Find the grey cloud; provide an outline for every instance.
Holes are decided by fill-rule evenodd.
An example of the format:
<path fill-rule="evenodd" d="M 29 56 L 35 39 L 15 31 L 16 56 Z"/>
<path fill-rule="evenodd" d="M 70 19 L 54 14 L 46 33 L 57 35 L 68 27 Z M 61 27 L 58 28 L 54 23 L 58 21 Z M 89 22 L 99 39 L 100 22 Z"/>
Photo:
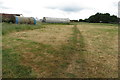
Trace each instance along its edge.
<path fill-rule="evenodd" d="M 77 12 L 82 10 L 84 8 L 74 7 L 63 7 L 65 8 L 61 8 L 61 10 L 69 12 Z"/>
<path fill-rule="evenodd" d="M 2 3 L 4 2 L 0 2 L 0 5 L 4 4 Z"/>
<path fill-rule="evenodd" d="M 9 8 L 4 6 L 2 1 L 1 3 L 0 1 L 0 8 L 5 9 L 9 9 Z"/>
<path fill-rule="evenodd" d="M 24 10 L 22 11 L 29 14 L 30 13 L 32 13 L 32 11 Z"/>
<path fill-rule="evenodd" d="M 118 3 L 118 16 L 120 19 L 120 0 Z"/>
<path fill-rule="evenodd" d="M 10 9 L 10 8 L 0 5 L 0 8 L 5 9 Z"/>
<path fill-rule="evenodd" d="M 118 7 L 120 7 L 120 0 L 118 3 Z"/>
<path fill-rule="evenodd" d="M 113 6 L 117 7 L 119 3 L 118 1 L 118 3 L 116 2 L 111 3 L 113 4 Z"/>
<path fill-rule="evenodd" d="M 67 12 L 77 12 L 82 10 L 85 9 L 78 6 L 64 6 L 56 7 L 58 6 L 54 7 L 46 7 L 49 9 L 57 9 Z"/>

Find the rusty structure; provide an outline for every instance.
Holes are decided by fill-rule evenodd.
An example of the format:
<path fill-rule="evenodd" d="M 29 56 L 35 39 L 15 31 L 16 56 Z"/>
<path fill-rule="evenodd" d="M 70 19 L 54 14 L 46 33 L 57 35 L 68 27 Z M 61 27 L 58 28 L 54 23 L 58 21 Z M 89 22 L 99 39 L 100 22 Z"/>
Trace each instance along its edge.
<path fill-rule="evenodd" d="M 6 22 L 11 23 L 9 22 L 15 23 L 15 16 L 21 16 L 23 14 L 10 14 L 4 13 L 0 13 L 0 16 L 2 16 L 2 22 Z"/>
<path fill-rule="evenodd" d="M 2 22 L 12 23 L 21 24 L 36 24 L 36 19 L 32 17 L 23 17 L 23 15 L 21 14 L 12 14 L 0 13 L 0 15 L 2 18 Z"/>
<path fill-rule="evenodd" d="M 15 23 L 18 24 L 36 24 L 36 19 L 33 17 L 24 17 L 16 16 L 15 19 Z"/>

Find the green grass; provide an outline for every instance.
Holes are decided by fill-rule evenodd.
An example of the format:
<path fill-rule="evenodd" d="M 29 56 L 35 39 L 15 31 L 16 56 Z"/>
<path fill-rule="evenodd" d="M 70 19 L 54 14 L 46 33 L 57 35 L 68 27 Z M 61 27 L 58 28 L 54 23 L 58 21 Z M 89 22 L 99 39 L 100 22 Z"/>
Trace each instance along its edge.
<path fill-rule="evenodd" d="M 9 49 L 4 49 L 2 50 L 3 54 L 3 63 L 2 61 L 3 65 L 3 72 L 2 73 L 3 77 L 8 78 L 6 77 L 13 78 L 27 78 L 31 77 L 32 70 L 31 69 L 29 66 L 26 66 L 20 65 L 20 58 L 21 58 L 19 53 L 15 52 L 13 51 L 15 50 Z"/>
<path fill-rule="evenodd" d="M 37 23 L 37 25 L 33 25 L 23 24 L 14 24 L 6 23 L 2 23 L 2 35 L 3 35 L 13 32 L 17 32 L 25 30 L 28 30 L 39 29 L 43 27 L 44 24 L 44 26 L 47 25 L 82 25 L 83 24 L 94 25 L 98 26 L 98 25 L 103 26 L 107 25 L 105 26 L 117 26 L 117 24 L 109 24 L 105 23 L 107 24 L 103 23 L 91 23 L 79 22 L 77 23 L 73 22 L 68 24 L 60 23 Z"/>
<path fill-rule="evenodd" d="M 69 25 L 71 23 L 40 23 L 43 25 Z"/>
<path fill-rule="evenodd" d="M 118 26 L 118 24 L 114 24 L 106 23 L 94 23 L 82 22 L 72 22 L 69 24 L 74 25 L 83 25 L 81 24 L 85 25 L 83 24 L 88 25 L 93 25 L 100 26 L 98 25 L 103 26 Z"/>
<path fill-rule="evenodd" d="M 85 65 L 85 69 L 86 68 L 90 69 L 87 71 L 86 69 L 85 73 L 86 71 L 88 72 L 87 76 L 90 77 L 117 77 L 117 64 L 118 66 L 117 62 L 118 58 L 117 59 L 118 51 L 118 26 L 113 24 L 114 25 L 108 24 L 102 24 L 102 25 L 95 23 L 96 24 L 91 23 L 93 24 L 86 24 L 78 25 L 79 30 L 81 30 L 81 32 L 84 38 L 85 47 L 86 49 L 85 53 L 87 53 L 86 58 L 84 63 L 88 62 L 87 63 L 87 65 Z M 78 63 L 82 60 L 78 60 L 76 62 Z M 97 69 L 94 68 L 98 67 L 97 68 Z M 94 73 L 95 72 L 97 73 Z"/>
<path fill-rule="evenodd" d="M 28 30 L 39 29 L 43 27 L 39 22 L 37 25 L 33 25 L 23 24 L 14 24 L 6 23 L 2 23 L 2 35 L 8 34 L 12 32 L 17 32 L 25 30 Z"/>
<path fill-rule="evenodd" d="M 71 73 L 67 73 L 66 76 L 68 76 L 70 78 L 75 78 L 76 76 L 76 75 Z"/>
<path fill-rule="evenodd" d="M 77 52 L 76 47 L 76 43 L 82 43 L 83 44 L 79 46 L 80 49 L 82 49 L 84 44 L 83 43 L 83 41 L 79 41 L 77 37 L 78 37 L 78 33 L 79 35 L 80 33 L 77 28 L 78 27 L 73 27 L 73 37 L 70 38 L 70 40 L 69 44 L 65 45 L 61 45 L 60 49 L 57 50 L 52 47 L 51 45 L 47 45 L 40 43 L 34 42 L 29 40 L 25 40 L 17 38 L 10 38 L 9 36 L 7 37 L 3 37 L 3 59 L 4 57 L 3 62 L 3 77 L 30 77 L 30 74 L 31 76 L 31 77 L 35 75 L 31 75 L 32 74 L 32 70 L 30 69 L 33 67 L 21 65 L 20 66 L 19 61 L 21 62 L 22 58 L 23 55 L 21 55 L 25 52 L 32 53 L 36 56 L 35 57 L 41 56 L 45 61 L 33 62 L 31 58 L 30 61 L 30 63 L 28 61 L 28 64 L 32 64 L 39 66 L 42 66 L 44 71 L 44 68 L 49 68 L 52 74 L 48 76 L 50 77 L 54 76 L 55 77 L 60 77 L 60 75 L 67 67 L 70 63 L 69 61 L 71 60 L 71 56 L 73 56 L 75 52 L 76 54 Z M 46 57 L 47 56 L 41 53 L 43 53 L 46 52 L 49 54 L 47 55 L 51 55 L 55 57 L 55 59 L 50 59 Z M 21 68 L 21 72 L 18 72 L 19 68 Z M 57 64 L 52 66 L 51 62 L 52 63 Z M 7 46 L 11 48 L 7 48 L 6 49 L 6 45 L 9 45 Z M 49 66 L 44 66 L 48 64 L 49 64 Z M 56 67 L 57 65 L 57 69 L 53 69 Z M 15 65 L 11 67 L 10 67 L 11 65 Z M 29 48 L 29 50 L 25 49 L 28 48 Z M 18 62 L 15 64 L 13 63 Z M 29 53 L 28 55 L 30 55 Z M 58 60 L 59 58 L 59 62 Z M 9 74 L 8 72 L 9 70 Z M 15 44 L 12 44 L 13 43 Z M 35 48 L 36 47 L 38 48 Z M 38 53 L 40 54 L 37 54 Z M 44 65 L 41 65 L 42 64 Z"/>
<path fill-rule="evenodd" d="M 3 77 L 6 78 L 32 78 L 36 77 L 55 78 L 74 78 L 79 77 L 83 78 L 90 77 L 92 78 L 97 77 L 107 77 L 112 76 L 112 77 L 116 76 L 116 72 L 112 69 L 116 68 L 110 66 L 114 66 L 102 60 L 113 60 L 112 63 L 114 60 L 113 55 L 109 54 L 109 56 L 105 54 L 107 54 L 107 52 L 111 52 L 115 55 L 115 51 L 113 46 L 110 50 L 108 50 L 110 47 L 110 43 L 113 45 L 114 40 L 113 37 L 117 35 L 117 29 L 116 25 L 112 24 L 83 23 L 77 24 L 79 23 L 74 23 L 72 29 L 72 35 L 69 39 L 69 41 L 67 44 L 63 44 L 58 47 L 54 47 L 54 46 L 37 42 L 31 40 L 23 39 L 19 37 L 14 37 L 9 35 L 9 33 L 14 33 L 14 32 L 31 30 L 40 29 L 44 26 L 44 28 L 49 25 L 57 25 L 55 24 L 43 24 L 31 25 L 21 24 L 15 25 L 17 24 L 11 24 L 3 23 L 4 30 L 3 33 L 3 51 L 3 66 Z M 103 54 L 108 58 L 106 58 L 100 59 L 102 58 L 98 58 L 104 55 Z M 98 70 L 95 71 L 95 70 L 97 66 Z M 102 52 L 99 54 L 100 50 Z M 106 67 L 101 67 L 101 66 L 105 66 Z M 115 73 L 113 75 L 112 71 L 113 72 Z M 62 25 L 64 24 L 59 24 Z M 110 70 L 111 72 L 108 71 Z M 106 73 L 109 72 L 108 74 Z"/>

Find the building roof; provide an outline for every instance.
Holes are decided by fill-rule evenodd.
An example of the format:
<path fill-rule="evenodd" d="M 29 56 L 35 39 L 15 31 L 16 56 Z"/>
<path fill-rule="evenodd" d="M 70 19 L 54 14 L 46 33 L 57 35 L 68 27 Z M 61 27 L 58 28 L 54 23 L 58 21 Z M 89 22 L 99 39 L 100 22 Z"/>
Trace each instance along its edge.
<path fill-rule="evenodd" d="M 69 23 L 70 21 L 70 19 L 68 18 L 60 18 L 48 17 L 43 17 L 43 22 L 54 23 Z"/>
<path fill-rule="evenodd" d="M 19 16 L 23 14 L 12 14 L 4 13 L 0 13 L 0 15 L 15 15 Z"/>

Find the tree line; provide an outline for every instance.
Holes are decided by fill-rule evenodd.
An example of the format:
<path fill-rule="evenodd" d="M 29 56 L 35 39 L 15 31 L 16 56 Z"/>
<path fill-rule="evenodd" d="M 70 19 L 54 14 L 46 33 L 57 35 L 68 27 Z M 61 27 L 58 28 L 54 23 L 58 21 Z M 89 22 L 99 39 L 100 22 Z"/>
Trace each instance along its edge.
<path fill-rule="evenodd" d="M 114 15 L 110 15 L 109 13 L 95 13 L 97 14 L 90 16 L 89 18 L 82 20 L 84 19 L 79 19 L 78 22 L 84 22 L 97 23 L 118 23 L 119 18 L 118 17 Z"/>

